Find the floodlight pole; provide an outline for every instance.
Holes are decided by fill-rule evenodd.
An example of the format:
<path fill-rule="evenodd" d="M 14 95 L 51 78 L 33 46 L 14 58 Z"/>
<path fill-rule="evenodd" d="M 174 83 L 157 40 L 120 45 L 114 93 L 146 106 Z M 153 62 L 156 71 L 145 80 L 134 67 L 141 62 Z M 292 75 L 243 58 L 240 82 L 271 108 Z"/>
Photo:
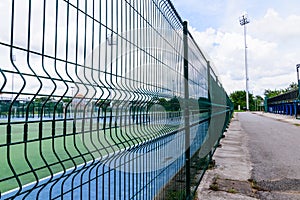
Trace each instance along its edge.
<path fill-rule="evenodd" d="M 246 33 L 246 23 L 247 25 L 250 21 L 248 19 L 246 14 L 245 14 L 241 16 L 239 20 L 240 21 L 240 25 L 243 26 L 244 26 L 244 36 L 245 52 L 245 65 L 246 81 L 246 108 L 248 112 L 249 110 L 249 91 L 248 80 L 249 82 L 248 73 L 247 56 L 247 50 Z"/>

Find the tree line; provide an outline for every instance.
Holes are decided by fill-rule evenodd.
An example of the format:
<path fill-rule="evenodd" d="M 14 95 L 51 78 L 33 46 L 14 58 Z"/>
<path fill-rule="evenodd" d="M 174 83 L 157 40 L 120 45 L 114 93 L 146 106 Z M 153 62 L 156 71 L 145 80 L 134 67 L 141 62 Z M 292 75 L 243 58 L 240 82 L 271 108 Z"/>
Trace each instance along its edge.
<path fill-rule="evenodd" d="M 298 84 L 294 82 L 292 82 L 287 88 L 283 89 L 278 89 L 280 90 L 274 89 L 276 90 L 267 89 L 265 90 L 264 95 L 269 98 L 271 98 L 277 96 L 281 94 L 283 94 L 290 91 L 298 89 Z"/>
<path fill-rule="evenodd" d="M 239 105 L 240 105 L 240 108 L 244 110 L 246 109 L 246 91 L 236 91 L 232 93 L 231 92 L 230 97 L 231 100 L 234 104 L 234 109 L 237 110 Z M 265 97 L 270 98 L 283 94 L 290 91 L 298 89 L 298 84 L 293 82 L 286 88 L 282 89 L 277 89 L 273 90 L 269 89 L 265 89 L 264 94 Z M 249 93 L 249 109 L 252 110 L 256 110 L 261 109 L 262 101 L 263 103 L 264 99 L 263 97 L 258 95 L 254 96 L 253 94 Z"/>

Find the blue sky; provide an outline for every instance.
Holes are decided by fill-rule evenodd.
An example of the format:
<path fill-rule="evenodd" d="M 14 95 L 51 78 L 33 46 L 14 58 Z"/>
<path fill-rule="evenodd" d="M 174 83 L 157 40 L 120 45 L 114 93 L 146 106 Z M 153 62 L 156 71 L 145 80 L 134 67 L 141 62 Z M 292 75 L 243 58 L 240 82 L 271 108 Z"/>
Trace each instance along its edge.
<path fill-rule="evenodd" d="M 247 11 L 251 17 L 251 18 L 256 19 L 263 17 L 268 9 L 272 8 L 279 12 L 283 16 L 285 17 L 292 14 L 299 14 L 300 2 L 296 0 L 290 0 L 286 1 L 282 0 L 241 0 L 171 0 L 180 14 L 184 20 L 188 20 L 191 25 L 199 30 L 203 30 L 210 27 L 214 28 L 218 28 L 224 25 L 225 26 L 231 23 L 235 23 L 234 21 L 230 22 L 231 19 L 237 19 L 242 12 Z"/>
<path fill-rule="evenodd" d="M 249 90 L 256 95 L 263 95 L 264 89 L 277 89 L 286 88 L 292 82 L 296 82 L 296 69 L 295 65 L 300 62 L 300 1 L 294 0 L 266 0 L 264 1 L 258 0 L 172 0 L 175 7 L 183 19 L 189 21 L 190 30 L 193 34 L 200 47 L 207 53 L 218 70 L 223 84 L 228 93 L 238 90 L 245 90 L 245 84 L 243 29 L 239 23 L 239 17 L 246 11 L 251 22 L 247 26 L 248 63 L 249 69 Z"/>

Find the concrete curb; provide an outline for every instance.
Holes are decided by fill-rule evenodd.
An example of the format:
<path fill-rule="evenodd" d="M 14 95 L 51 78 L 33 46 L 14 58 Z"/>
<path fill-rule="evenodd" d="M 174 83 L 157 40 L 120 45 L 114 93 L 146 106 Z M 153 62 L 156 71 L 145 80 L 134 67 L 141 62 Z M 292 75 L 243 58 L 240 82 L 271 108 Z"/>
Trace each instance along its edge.
<path fill-rule="evenodd" d="M 300 126 L 300 120 L 295 118 L 295 116 L 286 115 L 270 113 L 262 112 L 252 112 L 252 113 L 262 116 L 274 119 L 280 121 L 288 123 L 295 125 Z"/>
<path fill-rule="evenodd" d="M 224 135 L 226 137 L 221 140 L 221 148 L 217 149 L 213 157 L 216 164 L 213 169 L 207 170 L 197 190 L 197 194 L 196 199 L 213 200 L 234 200 L 239 199 L 252 200 L 257 199 L 256 190 L 252 188 L 252 183 L 250 182 L 252 166 L 251 167 L 250 157 L 249 153 L 247 149 L 247 141 L 248 139 L 247 134 L 244 133 L 240 125 L 238 118 L 238 113 L 235 113 L 234 116 L 226 133 Z"/>

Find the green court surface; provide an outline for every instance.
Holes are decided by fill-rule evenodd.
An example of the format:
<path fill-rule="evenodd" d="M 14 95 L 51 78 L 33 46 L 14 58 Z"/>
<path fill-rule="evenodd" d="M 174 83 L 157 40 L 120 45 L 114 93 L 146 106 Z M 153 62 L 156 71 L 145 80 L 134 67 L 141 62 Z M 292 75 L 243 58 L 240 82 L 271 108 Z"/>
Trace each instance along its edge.
<path fill-rule="evenodd" d="M 55 123 L 54 136 L 52 136 L 52 122 L 43 122 L 41 136 L 39 138 L 39 123 L 28 123 L 28 136 L 27 141 L 24 141 L 24 124 L 12 124 L 11 144 L 7 145 L 6 125 L 0 125 L 0 189 L 1 193 L 18 187 L 18 181 L 14 174 L 15 173 L 22 186 L 49 176 L 95 159 L 101 158 L 110 154 L 157 137 L 178 129 L 180 125 L 163 125 L 159 124 L 153 125 L 144 124 L 140 125 L 132 125 L 123 127 L 102 129 L 102 124 L 91 123 L 90 121 L 84 122 L 76 121 L 76 133 L 73 135 L 73 120 L 66 123 L 66 134 L 63 136 L 63 122 L 59 121 Z"/>

